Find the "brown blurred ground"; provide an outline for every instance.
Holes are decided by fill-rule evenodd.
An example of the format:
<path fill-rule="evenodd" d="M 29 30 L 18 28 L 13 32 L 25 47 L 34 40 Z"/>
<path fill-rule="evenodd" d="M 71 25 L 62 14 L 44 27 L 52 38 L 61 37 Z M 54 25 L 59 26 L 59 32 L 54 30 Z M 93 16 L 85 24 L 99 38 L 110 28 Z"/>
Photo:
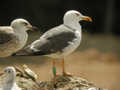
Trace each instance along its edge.
<path fill-rule="evenodd" d="M 83 41 L 80 48 L 74 53 L 68 57 L 66 57 L 66 67 L 67 71 L 76 76 L 80 76 L 87 79 L 92 82 L 96 84 L 97 86 L 107 88 L 110 90 L 120 90 L 120 84 L 119 86 L 120 80 L 120 69 L 119 48 L 119 38 L 111 36 L 86 36 L 84 35 Z M 52 63 L 51 59 L 47 57 L 33 57 L 29 56 L 31 57 L 12 57 L 1 59 L 0 64 L 0 70 L 9 65 L 16 65 L 20 66 L 24 64 L 26 64 L 34 71 L 39 75 L 40 80 L 47 80 L 51 78 L 52 76 L 52 70 L 51 72 Z M 60 63 L 59 62 L 61 61 L 58 61 L 58 71 L 61 75 Z"/>

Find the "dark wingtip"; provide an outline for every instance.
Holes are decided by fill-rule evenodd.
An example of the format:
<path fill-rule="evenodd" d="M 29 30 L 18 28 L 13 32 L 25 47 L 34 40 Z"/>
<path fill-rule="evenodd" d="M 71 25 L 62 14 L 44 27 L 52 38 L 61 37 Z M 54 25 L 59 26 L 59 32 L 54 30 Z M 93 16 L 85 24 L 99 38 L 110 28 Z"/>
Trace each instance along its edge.
<path fill-rule="evenodd" d="M 46 51 L 41 51 L 35 52 L 31 50 L 22 50 L 17 52 L 11 55 L 14 56 L 36 56 L 47 55 L 51 53 L 52 52 Z"/>
<path fill-rule="evenodd" d="M 14 53 L 10 56 L 16 56 L 16 53 Z"/>
<path fill-rule="evenodd" d="M 12 54 L 12 56 L 29 56 L 29 53 L 24 50 L 20 50 L 22 51 L 19 51 L 15 53 Z"/>

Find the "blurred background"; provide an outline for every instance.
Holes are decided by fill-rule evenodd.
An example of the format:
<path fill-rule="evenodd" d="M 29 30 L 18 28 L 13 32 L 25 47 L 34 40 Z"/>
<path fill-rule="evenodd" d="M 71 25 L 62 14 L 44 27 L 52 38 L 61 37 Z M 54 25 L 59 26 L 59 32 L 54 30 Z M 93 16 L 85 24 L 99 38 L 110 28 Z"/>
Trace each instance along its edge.
<path fill-rule="evenodd" d="M 120 4 L 119 0 L 0 0 L 0 24 L 1 26 L 6 25 L 10 25 L 10 23 L 13 19 L 20 18 L 24 18 L 28 20 L 31 24 L 40 28 L 40 31 L 34 32 L 29 32 L 29 37 L 28 44 L 35 40 L 39 38 L 42 33 L 53 27 L 63 23 L 63 16 L 65 12 L 72 9 L 73 10 L 78 10 L 84 15 L 90 16 L 93 20 L 92 24 L 84 21 L 79 23 L 82 25 L 83 31 L 82 29 L 83 33 L 82 41 L 80 46 L 75 53 L 65 58 L 70 60 L 66 60 L 66 65 L 67 71 L 73 74 L 74 75 L 83 77 L 96 84 L 97 86 L 102 87 L 108 88 L 110 90 L 120 90 L 120 77 L 119 79 L 120 73 L 120 58 L 119 60 L 120 54 L 120 24 L 119 26 L 120 20 L 120 11 L 119 13 L 120 8 Z M 39 76 L 41 80 L 47 80 L 51 78 L 52 76 L 51 68 L 52 66 L 50 58 L 46 57 L 10 57 L 6 58 L 0 58 L 0 70 L 9 65 L 16 65 L 20 66 L 24 64 L 26 64 L 35 71 Z M 58 69 L 60 65 L 58 63 Z M 59 72 L 60 74 L 60 70 L 58 70 Z"/>

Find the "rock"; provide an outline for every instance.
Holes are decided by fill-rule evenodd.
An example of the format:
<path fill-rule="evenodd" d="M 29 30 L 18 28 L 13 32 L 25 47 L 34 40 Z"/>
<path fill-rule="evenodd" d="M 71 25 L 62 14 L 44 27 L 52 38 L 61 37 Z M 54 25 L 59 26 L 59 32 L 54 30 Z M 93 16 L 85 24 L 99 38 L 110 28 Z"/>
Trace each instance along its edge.
<path fill-rule="evenodd" d="M 16 69 L 17 73 L 19 73 L 16 78 L 17 83 L 20 88 L 22 88 L 22 90 L 107 90 L 109 89 L 100 88 L 96 86 L 92 83 L 88 81 L 87 80 L 80 77 L 70 76 L 66 76 L 60 75 L 55 78 L 53 78 L 49 81 L 40 81 L 39 79 L 35 80 L 34 81 L 32 77 L 31 79 L 31 76 L 24 75 L 26 74 L 24 70 L 19 68 Z"/>
<path fill-rule="evenodd" d="M 78 77 L 76 77 L 64 76 L 61 75 L 57 77 L 56 78 L 51 80 L 51 81 L 42 82 L 40 83 L 40 87 L 45 89 L 46 90 L 105 90 L 107 89 L 96 87 L 93 83 L 86 81 L 88 80 Z M 54 83 L 55 80 L 55 85 Z"/>
<path fill-rule="evenodd" d="M 31 77 L 32 80 L 36 81 L 38 78 L 37 74 L 32 71 L 31 69 L 27 67 L 28 66 L 24 64 L 23 67 L 24 72 L 30 77 Z"/>

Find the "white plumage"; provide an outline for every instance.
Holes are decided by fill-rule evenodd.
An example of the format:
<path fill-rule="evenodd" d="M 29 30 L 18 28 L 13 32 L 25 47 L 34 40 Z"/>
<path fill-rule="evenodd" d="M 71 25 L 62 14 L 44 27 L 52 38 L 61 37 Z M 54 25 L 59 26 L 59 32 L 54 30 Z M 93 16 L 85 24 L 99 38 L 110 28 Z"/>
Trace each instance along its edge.
<path fill-rule="evenodd" d="M 22 90 L 21 87 L 20 89 L 16 83 L 16 71 L 14 67 L 9 67 L 5 68 L 5 69 L 3 73 L 3 75 L 0 82 L 0 90 Z"/>
<path fill-rule="evenodd" d="M 53 28 L 44 33 L 39 39 L 35 41 L 24 50 L 21 50 L 23 51 L 17 53 L 16 55 L 21 55 L 25 56 L 30 55 L 36 56 L 34 55 L 46 55 L 55 59 L 61 59 L 63 63 L 63 73 L 65 76 L 64 63 L 64 57 L 68 56 L 70 54 L 75 51 L 80 44 L 82 35 L 81 30 L 81 24 L 80 26 L 79 21 L 84 20 L 91 22 L 93 20 L 90 17 L 82 15 L 80 12 L 73 10 L 69 10 L 71 11 L 66 12 L 63 19 L 63 24 Z M 53 62 L 53 67 L 54 69 L 55 62 Z"/>
<path fill-rule="evenodd" d="M 16 19 L 12 21 L 10 26 L 0 26 L 0 57 L 6 57 L 11 55 L 17 51 L 23 48 L 27 41 L 28 37 L 28 35 L 26 31 L 32 29 L 32 26 L 31 25 L 27 20 L 23 19 Z"/>

